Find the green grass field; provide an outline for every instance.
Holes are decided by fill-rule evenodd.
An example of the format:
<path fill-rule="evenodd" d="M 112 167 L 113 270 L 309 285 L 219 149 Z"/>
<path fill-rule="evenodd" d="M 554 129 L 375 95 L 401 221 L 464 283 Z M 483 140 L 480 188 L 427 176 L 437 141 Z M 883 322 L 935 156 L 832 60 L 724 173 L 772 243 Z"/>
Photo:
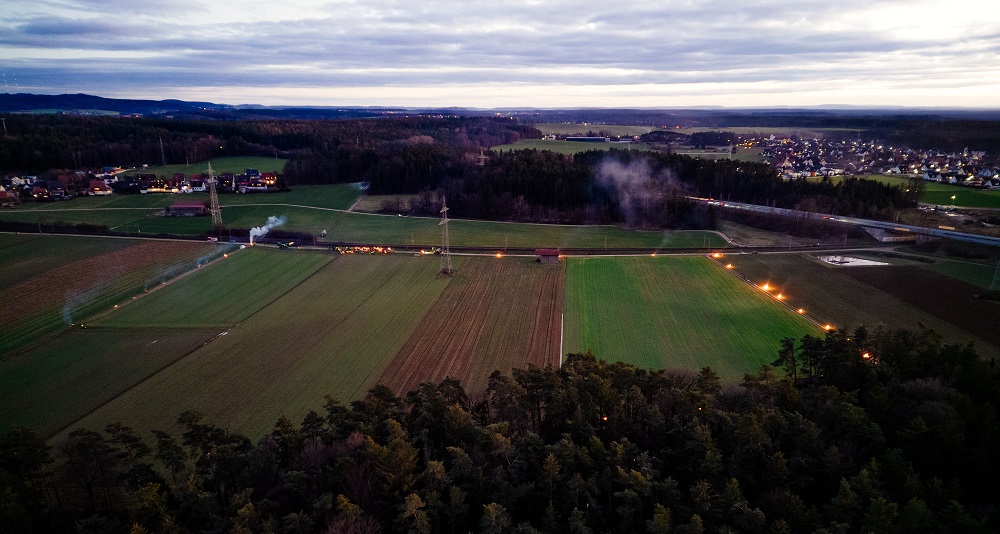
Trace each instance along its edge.
<path fill-rule="evenodd" d="M 594 150 L 608 150 L 612 149 L 646 151 L 650 150 L 649 146 L 644 143 L 632 143 L 628 144 L 616 143 L 597 143 L 556 140 L 522 139 L 515 143 L 495 146 L 490 150 L 499 151 L 535 149 L 536 150 L 545 150 L 557 153 L 569 155 Z"/>
<path fill-rule="evenodd" d="M 0 302 L 0 355 L 19 349 L 41 337 L 56 332 L 95 314 L 112 308 L 149 288 L 176 277 L 196 266 L 224 253 L 228 247 L 198 243 L 171 242 L 161 246 L 150 242 L 119 240 L 130 246 L 120 248 L 94 246 L 86 237 L 78 251 L 74 245 L 75 237 L 54 238 L 63 247 L 55 251 L 50 244 L 39 240 L 41 248 L 49 247 L 50 254 L 47 259 L 50 263 L 61 262 L 61 266 L 34 273 L 33 277 L 5 288 L 5 300 Z M 39 239 L 53 239 L 50 235 Z"/>
<path fill-rule="evenodd" d="M 986 289 L 990 288 L 998 272 L 998 265 L 986 265 L 963 261 L 938 259 L 932 264 L 921 265 L 922 267 Z"/>
<path fill-rule="evenodd" d="M 773 134 L 777 136 L 789 136 L 793 135 L 805 138 L 814 138 L 821 137 L 828 132 L 843 132 L 856 130 L 837 128 L 762 127 L 734 127 L 730 126 L 714 127 L 675 128 L 668 124 L 657 126 L 588 124 L 580 123 L 539 123 L 532 125 L 544 134 L 569 135 L 582 135 L 589 131 L 596 132 L 602 131 L 612 135 L 641 135 L 656 130 L 668 130 L 686 134 L 714 131 L 728 131 L 743 135 L 767 136 Z"/>
<path fill-rule="evenodd" d="M 30 426 L 44 436 L 55 433 L 105 403 L 197 348 L 218 332 L 199 329 L 171 330 L 152 328 L 129 330 L 94 328 L 78 329 L 70 331 L 28 352 L 0 361 L 0 376 L 4 377 L 0 393 L 0 433 L 18 425 Z"/>
<path fill-rule="evenodd" d="M 218 157 L 210 160 L 214 173 L 243 173 L 245 169 L 250 168 L 256 169 L 261 172 L 281 172 L 287 160 L 269 157 L 247 156 L 238 156 L 234 157 Z M 176 173 L 181 173 L 186 175 L 206 173 L 209 161 L 188 164 L 174 164 L 162 166 L 151 166 L 146 169 L 136 169 L 125 172 L 125 176 L 133 176 L 140 173 L 152 173 L 160 176 L 169 177 Z"/>
<path fill-rule="evenodd" d="M 925 191 L 922 197 L 921 202 L 943 206 L 951 206 L 973 208 L 1000 208 L 1000 191 L 979 189 L 956 185 L 933 182 L 925 182 Z M 910 177 L 879 175 L 857 175 L 858 178 L 869 179 L 896 186 L 907 186 Z"/>
<path fill-rule="evenodd" d="M 298 187 L 287 193 L 247 195 L 231 194 L 221 196 L 223 222 L 228 227 L 242 231 L 265 223 L 269 216 L 284 216 L 287 221 L 280 229 L 317 235 L 327 230 L 327 241 L 429 245 L 439 244 L 441 239 L 439 220 L 435 218 L 401 217 L 343 211 L 356 201 L 360 191 L 351 184 Z M 631 248 L 724 247 L 728 245 L 718 235 L 710 232 L 631 230 L 613 226 L 586 226 L 552 225 L 464 220 L 453 220 L 450 226 L 451 243 L 456 246 L 513 247 L 611 248 L 626 247 Z M 209 217 L 162 217 L 162 208 L 178 200 L 205 200 L 205 194 L 186 195 L 136 195 L 81 198 L 59 203 L 26 204 L 20 209 L 0 211 L 0 220 L 29 223 L 45 232 L 58 232 L 57 222 L 105 225 L 116 231 L 139 237 L 158 234 L 203 235 L 212 230 Z"/>
<path fill-rule="evenodd" d="M 546 135 L 556 134 L 557 135 L 583 135 L 589 132 L 603 132 L 613 136 L 621 136 L 628 135 L 632 136 L 641 135 L 654 130 L 656 128 L 649 126 L 629 125 L 594 124 L 584 123 L 538 123 L 531 125 Z"/>
<path fill-rule="evenodd" d="M 336 256 L 250 247 L 245 250 L 234 252 L 211 265 L 197 270 L 183 280 L 118 309 L 102 318 L 91 326 L 143 328 L 150 325 L 163 328 L 222 328 L 236 324 L 263 308 L 310 276 Z"/>
<path fill-rule="evenodd" d="M 658 258 L 604 258 L 570 259 L 567 264 L 564 353 L 591 350 L 600 358 L 628 363 L 644 368 L 698 369 L 709 365 L 726 381 L 738 381 L 743 375 L 776 360 L 779 339 L 821 332 L 818 328 L 780 303 L 733 276 L 708 259 L 701 257 L 662 257 Z"/>
<path fill-rule="evenodd" d="M 454 219 L 449 224 L 450 243 L 454 246 L 471 246 L 494 247 L 502 251 L 504 247 L 523 248 L 584 248 L 621 247 L 652 248 L 705 247 L 719 248 L 728 246 L 724 239 L 712 232 L 690 231 L 640 231 L 611 226 L 579 226 L 492 222 Z M 441 231 L 438 218 L 401 217 L 354 213 L 343 213 L 329 229 L 327 240 L 332 241 L 407 244 L 438 244 L 441 240 Z"/>
<path fill-rule="evenodd" d="M 262 436 L 282 414 L 298 421 L 308 410 L 321 408 L 325 393 L 345 401 L 361 397 L 374 383 L 447 284 L 449 279 L 438 276 L 438 258 L 417 258 L 406 256 L 339 256 L 266 307 L 231 328 L 202 349 L 148 379 L 84 418 L 76 426 L 96 428 L 120 419 L 140 430 L 171 428 L 177 416 L 187 408 L 202 411 L 214 422 L 254 437 Z M 183 284 L 178 283 L 162 291 L 183 291 Z M 146 315 L 149 310 L 134 309 Z"/>

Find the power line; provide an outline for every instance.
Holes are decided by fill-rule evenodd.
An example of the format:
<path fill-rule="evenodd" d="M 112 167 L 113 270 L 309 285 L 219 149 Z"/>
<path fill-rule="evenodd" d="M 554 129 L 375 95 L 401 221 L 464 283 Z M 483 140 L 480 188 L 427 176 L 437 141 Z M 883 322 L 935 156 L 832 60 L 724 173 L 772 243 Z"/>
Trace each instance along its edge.
<path fill-rule="evenodd" d="M 440 211 L 442 218 L 439 224 L 442 228 L 442 237 L 441 264 L 440 273 L 451 276 L 453 273 L 452 264 L 450 254 L 449 241 L 448 222 L 446 200 L 442 194 L 442 207 Z"/>
<path fill-rule="evenodd" d="M 210 161 L 208 167 L 208 177 L 210 196 L 210 210 L 212 217 L 212 224 L 214 229 L 221 229 L 223 225 L 221 215 L 221 210 L 219 203 L 217 192 L 215 176 Z"/>

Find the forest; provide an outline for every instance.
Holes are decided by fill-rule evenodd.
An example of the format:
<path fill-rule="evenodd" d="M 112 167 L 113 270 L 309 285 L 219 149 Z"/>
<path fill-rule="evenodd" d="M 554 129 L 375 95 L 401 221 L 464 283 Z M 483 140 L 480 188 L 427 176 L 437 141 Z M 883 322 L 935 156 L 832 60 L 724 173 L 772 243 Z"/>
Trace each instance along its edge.
<path fill-rule="evenodd" d="M 105 165 L 194 162 L 220 156 L 282 156 L 288 159 L 282 174 L 286 185 L 366 182 L 370 194 L 423 194 L 420 214 L 436 215 L 441 204 L 428 202 L 429 192 L 443 193 L 455 217 L 533 222 L 621 224 L 638 228 L 714 228 L 715 214 L 684 199 L 689 195 L 890 220 L 897 210 L 915 206 L 920 194 L 873 181 L 849 179 L 838 182 L 783 181 L 767 164 L 725 160 L 711 160 L 666 153 L 630 151 L 626 149 L 593 150 L 572 156 L 537 150 L 489 151 L 488 147 L 541 136 L 539 131 L 509 118 L 491 117 L 452 118 L 427 117 L 333 120 L 264 119 L 223 121 L 17 115 L 6 121 L 11 132 L 0 145 L 0 170 L 46 174 L 51 169 L 98 168 Z M 710 137 L 728 133 L 704 133 L 700 142 L 715 142 Z"/>
<path fill-rule="evenodd" d="M 209 422 L 197 412 L 179 413 L 176 428 L 143 436 L 117 422 L 100 429 L 77 429 L 52 446 L 28 428 L 16 428 L 0 438 L 0 530 L 11 532 L 331 532 L 693 532 L 996 532 L 1000 527 L 998 476 L 1000 385 L 995 363 L 981 360 L 972 346 L 943 344 L 934 332 L 860 328 L 776 343 L 776 361 L 734 384 L 723 384 L 709 367 L 697 372 L 639 369 L 581 354 L 570 355 L 562 367 L 515 369 L 511 375 L 494 373 L 484 394 L 469 395 L 455 379 L 425 384 L 399 399 L 381 385 L 347 406 L 332 398 L 297 422 L 281 417 L 269 434 L 255 441 Z"/>

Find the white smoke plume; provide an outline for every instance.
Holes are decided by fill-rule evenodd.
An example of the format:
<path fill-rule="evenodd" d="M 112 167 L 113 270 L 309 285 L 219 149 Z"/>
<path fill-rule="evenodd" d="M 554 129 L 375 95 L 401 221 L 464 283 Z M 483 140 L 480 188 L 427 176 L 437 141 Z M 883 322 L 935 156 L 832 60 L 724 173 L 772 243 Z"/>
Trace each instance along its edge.
<path fill-rule="evenodd" d="M 680 184 L 670 171 L 664 171 L 655 174 L 649 163 L 644 158 L 630 162 L 626 165 L 615 159 L 608 158 L 598 165 L 595 172 L 597 183 L 603 187 L 613 190 L 616 196 L 619 212 L 624 222 L 629 226 L 641 224 L 660 206 L 664 197 L 670 192 L 679 188 Z"/>
<path fill-rule="evenodd" d="M 283 225 L 286 221 L 286 217 L 282 216 L 278 217 L 274 216 L 269 216 L 264 226 L 251 228 L 249 233 L 251 246 L 256 238 L 262 237 L 268 233 L 268 231 L 275 227 Z"/>

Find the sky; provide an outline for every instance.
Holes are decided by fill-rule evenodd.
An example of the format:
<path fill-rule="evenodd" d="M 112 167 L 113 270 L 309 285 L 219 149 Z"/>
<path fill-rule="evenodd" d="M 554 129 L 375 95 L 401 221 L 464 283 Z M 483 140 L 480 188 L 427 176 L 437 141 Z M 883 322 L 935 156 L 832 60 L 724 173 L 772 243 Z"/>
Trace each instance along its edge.
<path fill-rule="evenodd" d="M 467 0 L 271 0 L 4 0 L 0 16 L 0 93 L 86 93 L 115 98 L 180 99 L 230 104 L 514 108 L 625 107 L 633 108 L 819 106 L 896 106 L 1000 109 L 1000 0 L 769 0 L 549 1 Z"/>

